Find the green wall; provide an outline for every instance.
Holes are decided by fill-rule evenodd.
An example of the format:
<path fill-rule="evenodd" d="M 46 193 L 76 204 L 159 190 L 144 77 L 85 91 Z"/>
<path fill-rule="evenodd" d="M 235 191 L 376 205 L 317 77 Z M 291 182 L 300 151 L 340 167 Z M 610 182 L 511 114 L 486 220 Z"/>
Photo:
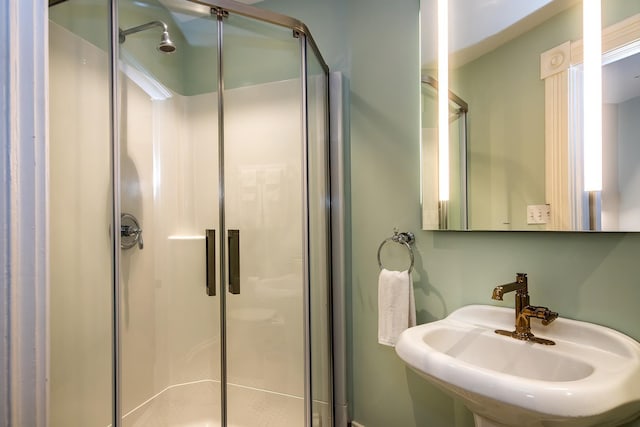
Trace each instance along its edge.
<path fill-rule="evenodd" d="M 348 308 L 350 413 L 353 419 L 368 427 L 469 427 L 474 425 L 470 412 L 406 368 L 391 348 L 377 344 L 377 246 L 397 228 L 416 233 L 416 272 L 414 279 L 419 323 L 442 318 L 457 308 L 472 303 L 491 304 L 490 294 L 495 285 L 513 280 L 516 272 L 529 273 L 532 303 L 548 306 L 566 317 L 586 320 L 615 328 L 640 340 L 640 280 L 634 270 L 640 250 L 640 235 L 619 233 L 603 234 L 538 232 L 420 232 L 418 129 L 420 125 L 419 97 L 418 0 L 360 0 L 319 2 L 310 0 L 271 0 L 260 4 L 301 19 L 309 26 L 331 69 L 345 72 L 350 86 L 349 100 L 350 138 L 347 155 L 349 159 L 351 206 L 349 222 L 351 274 L 348 286 Z M 399 251 L 384 259 L 391 267 L 405 264 L 405 254 Z M 514 302 L 507 300 L 503 305 L 512 307 Z"/>

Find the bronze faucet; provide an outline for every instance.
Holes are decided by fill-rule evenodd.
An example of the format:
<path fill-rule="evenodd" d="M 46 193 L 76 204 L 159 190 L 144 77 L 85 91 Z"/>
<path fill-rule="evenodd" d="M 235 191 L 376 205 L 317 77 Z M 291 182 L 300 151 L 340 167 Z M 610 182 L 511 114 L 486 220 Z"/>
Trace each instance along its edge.
<path fill-rule="evenodd" d="M 492 299 L 497 300 L 503 300 L 503 294 L 515 291 L 515 331 L 495 330 L 497 334 L 509 336 L 521 340 L 530 341 L 542 344 L 551 345 L 555 344 L 552 340 L 537 337 L 531 332 L 530 323 L 531 317 L 535 318 L 542 319 L 542 324 L 546 326 L 552 322 L 558 317 L 558 313 L 550 311 L 547 307 L 538 307 L 529 305 L 528 284 L 527 275 L 523 273 L 517 273 L 516 281 L 508 284 L 498 286 L 493 290 Z"/>

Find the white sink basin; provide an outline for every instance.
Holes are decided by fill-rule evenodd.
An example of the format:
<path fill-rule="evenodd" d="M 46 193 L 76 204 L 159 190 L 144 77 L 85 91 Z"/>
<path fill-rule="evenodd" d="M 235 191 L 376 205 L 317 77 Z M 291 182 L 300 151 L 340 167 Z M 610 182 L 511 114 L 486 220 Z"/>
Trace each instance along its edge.
<path fill-rule="evenodd" d="M 531 322 L 532 332 L 537 336 L 555 341 L 556 345 L 545 345 L 523 341 L 496 334 L 495 329 L 514 329 L 514 309 L 481 305 L 471 305 L 457 310 L 442 320 L 409 328 L 402 333 L 396 345 L 396 352 L 406 364 L 453 396 L 461 399 L 474 414 L 478 426 L 604 426 L 615 426 L 640 416 L 640 343 L 625 335 L 603 326 L 561 318 L 544 327 L 536 319 Z"/>

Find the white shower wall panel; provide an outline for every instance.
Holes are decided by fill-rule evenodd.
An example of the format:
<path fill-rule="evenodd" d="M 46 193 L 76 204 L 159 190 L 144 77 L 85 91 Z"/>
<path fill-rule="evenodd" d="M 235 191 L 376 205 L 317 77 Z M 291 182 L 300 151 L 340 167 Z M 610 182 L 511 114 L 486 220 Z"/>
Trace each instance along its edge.
<path fill-rule="evenodd" d="M 123 97 L 127 103 L 122 109 L 123 131 L 121 136 L 122 200 L 123 211 L 134 214 L 143 228 L 144 249 L 133 248 L 122 252 L 123 317 L 121 330 L 123 378 L 123 408 L 125 413 L 171 385 L 190 381 L 219 379 L 219 299 L 205 295 L 205 250 L 204 229 L 215 228 L 218 213 L 212 208 L 217 200 L 217 159 L 195 138 L 191 138 L 188 99 L 176 94 L 164 100 L 155 100 L 129 79 L 123 78 Z M 198 159 L 210 157 L 209 168 L 197 167 Z M 216 109 L 211 112 L 215 123 Z M 210 202 L 199 202 L 205 196 Z M 215 138 L 208 144 L 215 147 Z"/>
<path fill-rule="evenodd" d="M 163 260 L 158 256 L 161 237 L 155 232 L 159 223 L 155 214 L 153 195 L 153 154 L 154 148 L 153 107 L 146 93 L 127 78 L 122 78 L 120 101 L 121 116 L 120 149 L 121 210 L 137 217 L 143 231 L 144 249 L 133 248 L 121 251 L 120 268 L 121 309 L 120 324 L 122 397 L 123 412 L 127 412 L 141 402 L 163 389 L 169 381 L 166 346 L 165 317 L 167 313 L 167 291 L 168 283 L 156 282 L 156 265 Z"/>
<path fill-rule="evenodd" d="M 169 380 L 170 384 L 174 384 L 205 379 L 220 380 L 219 296 L 208 297 L 205 290 L 206 275 L 205 264 L 205 230 L 218 228 L 217 143 L 216 104 L 207 110 L 209 117 L 199 117 L 194 114 L 189 98 L 175 95 L 170 100 L 154 101 L 154 173 L 156 185 L 154 189 L 154 214 L 161 218 L 154 232 L 160 236 L 156 280 L 166 284 L 167 305 L 157 309 L 166 311 L 166 332 Z M 213 129 L 205 135 L 199 133 L 202 127 Z"/>
<path fill-rule="evenodd" d="M 50 319 L 49 424 L 53 427 L 81 427 L 106 425 L 111 419 L 112 363 L 111 295 L 112 289 L 110 228 L 111 218 L 109 93 L 107 56 L 104 52 L 53 22 L 49 22 L 49 112 L 49 172 L 50 214 L 49 218 L 50 272 L 49 311 Z"/>

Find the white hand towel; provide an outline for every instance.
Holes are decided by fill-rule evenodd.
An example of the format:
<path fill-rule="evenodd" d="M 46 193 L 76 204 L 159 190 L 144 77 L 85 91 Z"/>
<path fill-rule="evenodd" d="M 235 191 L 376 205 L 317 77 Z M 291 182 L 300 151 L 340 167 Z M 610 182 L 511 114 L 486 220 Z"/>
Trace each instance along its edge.
<path fill-rule="evenodd" d="M 379 276 L 378 289 L 378 339 L 380 344 L 394 346 L 401 332 L 408 328 L 416 324 L 416 314 L 414 296 L 411 275 L 408 271 L 390 271 L 382 268 Z"/>

